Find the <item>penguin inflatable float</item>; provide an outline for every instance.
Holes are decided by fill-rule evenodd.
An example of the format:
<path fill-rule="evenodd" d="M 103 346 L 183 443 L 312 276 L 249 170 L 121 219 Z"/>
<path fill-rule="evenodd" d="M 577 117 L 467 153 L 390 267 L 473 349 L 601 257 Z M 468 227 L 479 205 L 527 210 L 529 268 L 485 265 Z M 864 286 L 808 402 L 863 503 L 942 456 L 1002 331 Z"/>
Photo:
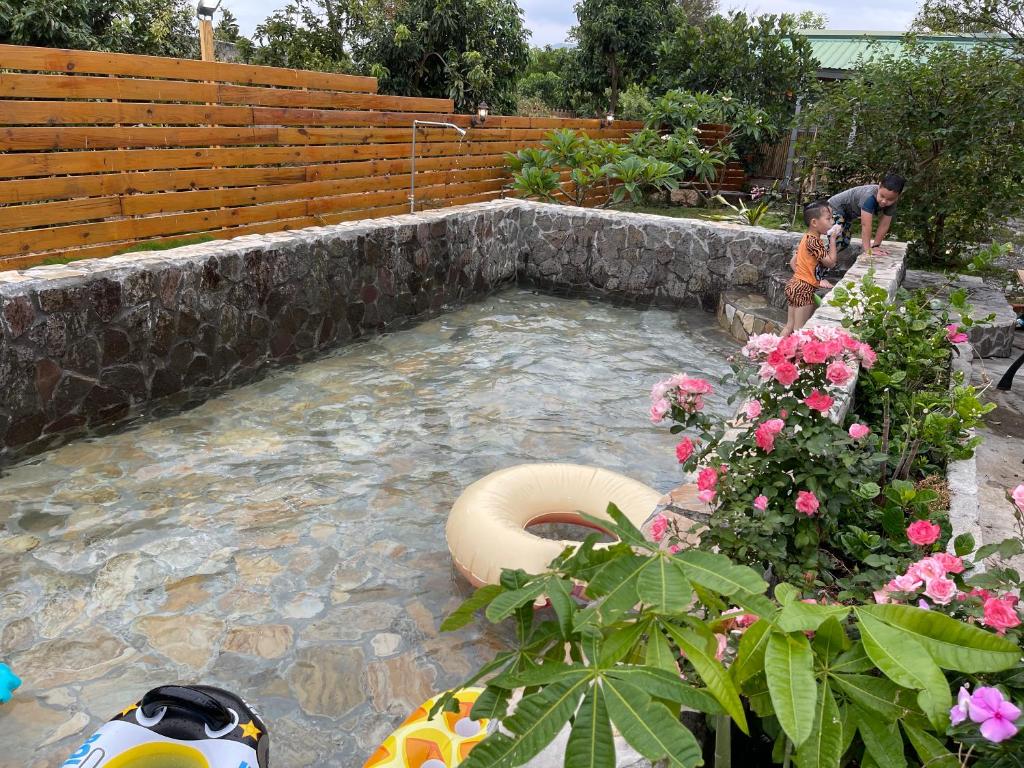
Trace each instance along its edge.
<path fill-rule="evenodd" d="M 236 695 L 215 687 L 168 685 L 149 690 L 141 700 L 127 707 L 98 730 L 62 764 L 60 768 L 269 768 L 269 738 L 264 723 L 255 711 Z"/>

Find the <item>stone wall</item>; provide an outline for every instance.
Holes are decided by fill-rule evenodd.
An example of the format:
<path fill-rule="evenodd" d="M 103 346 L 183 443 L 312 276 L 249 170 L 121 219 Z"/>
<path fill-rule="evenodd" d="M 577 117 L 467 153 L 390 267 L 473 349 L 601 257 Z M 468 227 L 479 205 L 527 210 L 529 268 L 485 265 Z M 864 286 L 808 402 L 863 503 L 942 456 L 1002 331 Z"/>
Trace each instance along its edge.
<path fill-rule="evenodd" d="M 204 398 L 211 389 L 253 381 L 268 365 L 296 362 L 338 344 L 440 312 L 447 305 L 485 295 L 515 280 L 515 208 L 490 207 L 468 213 L 439 212 L 202 244 L 151 254 L 135 254 L 0 274 L 0 463 L 130 417 L 151 403 L 170 396 Z"/>
<path fill-rule="evenodd" d="M 158 402 L 200 401 L 213 391 L 253 380 L 270 365 L 297 362 L 352 339 L 401 326 L 517 282 L 553 291 L 671 306 L 700 303 L 713 310 L 722 289 L 738 285 L 757 286 L 789 259 L 799 235 L 744 226 L 556 206 L 508 200 L 293 232 L 249 236 L 154 253 L 135 254 L 0 274 L 0 464 L 131 418 Z"/>

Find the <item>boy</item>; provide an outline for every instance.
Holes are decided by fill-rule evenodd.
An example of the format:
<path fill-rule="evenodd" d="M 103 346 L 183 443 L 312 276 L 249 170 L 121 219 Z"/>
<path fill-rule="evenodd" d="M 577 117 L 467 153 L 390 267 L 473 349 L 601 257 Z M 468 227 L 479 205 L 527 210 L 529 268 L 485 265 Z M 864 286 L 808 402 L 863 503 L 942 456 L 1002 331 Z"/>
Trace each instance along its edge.
<path fill-rule="evenodd" d="M 788 306 L 788 319 L 781 336 L 785 337 L 802 328 L 813 314 L 815 306 L 815 290 L 819 287 L 832 287 L 827 281 L 818 282 L 816 271 L 819 265 L 829 268 L 835 265 L 837 256 L 836 247 L 837 236 L 841 231 L 841 227 L 833 221 L 832 211 L 828 201 L 820 200 L 808 204 L 804 209 L 804 220 L 808 229 L 799 244 L 796 254 L 789 263 L 795 274 L 784 288 Z M 822 235 L 829 235 L 829 245 L 827 251 L 822 241 Z"/>
<path fill-rule="evenodd" d="M 861 236 L 864 254 L 870 256 L 874 253 L 888 256 L 888 252 L 880 247 L 889 230 L 897 202 L 905 186 L 905 179 L 900 175 L 888 174 L 880 184 L 869 184 L 848 189 L 831 197 L 828 202 L 832 210 L 835 223 L 841 225 L 842 233 L 838 240 L 838 249 L 843 250 L 850 244 L 850 229 L 853 222 L 859 217 L 861 224 Z M 881 214 L 876 234 L 872 238 L 872 229 L 875 214 Z"/>

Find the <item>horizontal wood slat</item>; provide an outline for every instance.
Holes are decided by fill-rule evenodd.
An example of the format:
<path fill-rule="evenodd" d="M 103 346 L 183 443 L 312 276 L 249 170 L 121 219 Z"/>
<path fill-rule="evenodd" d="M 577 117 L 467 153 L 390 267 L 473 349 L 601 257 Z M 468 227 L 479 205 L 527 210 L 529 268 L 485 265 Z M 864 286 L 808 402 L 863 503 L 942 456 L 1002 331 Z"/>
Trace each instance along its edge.
<path fill-rule="evenodd" d="M 77 74 L 81 73 L 236 83 L 372 93 L 377 91 L 377 78 L 370 77 L 221 62 L 214 62 L 114 53 L 9 45 L 0 45 L 0 68 L 9 69 L 59 72 L 65 74 Z"/>

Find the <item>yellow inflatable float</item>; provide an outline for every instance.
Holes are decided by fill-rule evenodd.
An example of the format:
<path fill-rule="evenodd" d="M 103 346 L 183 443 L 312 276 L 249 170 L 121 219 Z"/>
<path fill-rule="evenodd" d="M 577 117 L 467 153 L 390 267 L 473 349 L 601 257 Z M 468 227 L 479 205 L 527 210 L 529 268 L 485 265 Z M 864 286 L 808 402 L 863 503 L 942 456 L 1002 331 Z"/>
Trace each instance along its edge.
<path fill-rule="evenodd" d="M 498 583 L 502 568 L 520 568 L 530 573 L 542 573 L 564 548 L 579 542 L 546 539 L 532 534 L 526 528 L 543 523 L 566 523 L 594 527 L 581 518 L 581 512 L 605 520 L 608 503 L 612 502 L 639 528 L 651 514 L 662 497 L 661 493 L 638 481 L 605 469 L 574 464 L 544 463 L 519 465 L 495 472 L 470 485 L 455 502 L 446 525 L 446 536 L 453 561 L 461 573 L 475 586 Z"/>
<path fill-rule="evenodd" d="M 428 719 L 428 714 L 440 696 L 432 698 L 423 704 L 414 712 L 387 738 L 364 765 L 364 768 L 454 768 L 464 760 L 472 748 L 486 737 L 488 720 L 475 721 L 468 716 L 483 688 L 466 688 L 455 693 L 461 709 L 456 713 L 440 711 L 433 719 Z"/>

